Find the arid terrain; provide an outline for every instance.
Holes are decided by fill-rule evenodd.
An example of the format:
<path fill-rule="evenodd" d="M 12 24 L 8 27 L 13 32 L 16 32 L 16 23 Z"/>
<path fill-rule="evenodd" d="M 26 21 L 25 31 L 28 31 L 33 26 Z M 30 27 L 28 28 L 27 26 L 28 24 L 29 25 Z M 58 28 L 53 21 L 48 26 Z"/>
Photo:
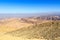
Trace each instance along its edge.
<path fill-rule="evenodd" d="M 43 16 L 41 17 L 35 17 L 21 18 L 10 18 L 0 19 L 0 40 L 59 40 L 60 38 L 60 16 Z"/>

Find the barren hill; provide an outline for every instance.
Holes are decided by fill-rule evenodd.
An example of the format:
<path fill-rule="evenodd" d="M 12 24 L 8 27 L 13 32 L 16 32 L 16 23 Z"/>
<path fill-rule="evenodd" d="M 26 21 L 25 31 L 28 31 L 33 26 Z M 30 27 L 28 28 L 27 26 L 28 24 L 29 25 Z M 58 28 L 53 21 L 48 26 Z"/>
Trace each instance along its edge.
<path fill-rule="evenodd" d="M 44 38 L 50 40 L 48 39 L 55 40 L 55 38 L 59 38 L 60 36 L 60 21 L 54 21 L 52 22 L 43 23 L 38 25 L 37 25 L 25 28 L 25 27 L 17 30 L 15 31 L 10 32 L 6 33 L 9 34 L 13 36 L 21 37 L 30 39 L 37 38 L 37 39 L 42 38 L 43 39 Z"/>
<path fill-rule="evenodd" d="M 44 16 L 42 17 L 35 17 L 21 18 L 12 18 L 0 20 L 0 33 L 5 33 L 5 35 L 11 35 L 13 37 L 17 37 L 22 38 L 20 37 L 30 39 L 36 39 L 34 38 L 39 39 L 44 39 L 51 40 L 49 39 L 53 40 L 58 39 L 60 36 L 60 17 L 58 16 L 50 16 L 46 17 L 48 16 Z"/>
<path fill-rule="evenodd" d="M 32 25 L 32 23 L 23 22 L 21 19 L 11 18 L 12 19 L 8 19 L 0 20 L 0 32 L 6 32 L 4 31 L 8 32 L 6 31 L 11 31 L 22 28 L 23 27 L 27 27 Z"/>
<path fill-rule="evenodd" d="M 59 16 L 50 16 L 46 17 L 48 16 L 44 16 L 42 17 L 34 17 L 22 18 L 11 18 L 0 20 L 0 32 L 6 32 L 15 30 L 25 27 L 34 26 L 32 25 L 40 24 L 48 22 L 52 22 L 52 20 L 59 20 L 60 18 Z"/>

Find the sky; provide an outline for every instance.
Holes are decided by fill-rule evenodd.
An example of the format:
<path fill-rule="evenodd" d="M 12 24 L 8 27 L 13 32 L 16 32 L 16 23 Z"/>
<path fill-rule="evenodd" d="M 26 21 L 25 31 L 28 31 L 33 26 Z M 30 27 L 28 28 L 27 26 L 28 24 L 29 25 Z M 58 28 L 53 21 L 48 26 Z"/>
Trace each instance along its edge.
<path fill-rule="evenodd" d="M 58 0 L 0 0 L 0 14 L 3 13 L 3 14 L 8 13 L 9 14 L 10 13 L 14 13 L 12 14 L 17 13 L 25 13 L 23 14 L 30 13 L 38 13 L 51 12 L 60 12 L 60 1 Z"/>

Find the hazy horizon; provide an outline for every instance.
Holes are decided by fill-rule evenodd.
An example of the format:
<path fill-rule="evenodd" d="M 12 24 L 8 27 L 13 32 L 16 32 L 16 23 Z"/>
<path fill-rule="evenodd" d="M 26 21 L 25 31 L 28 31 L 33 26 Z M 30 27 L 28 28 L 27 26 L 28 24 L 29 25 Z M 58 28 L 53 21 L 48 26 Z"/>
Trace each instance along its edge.
<path fill-rule="evenodd" d="M 27 17 L 36 16 L 40 16 L 53 15 L 60 15 L 60 1 L 58 0 L 0 0 L 0 16 L 1 18 L 6 17 Z"/>

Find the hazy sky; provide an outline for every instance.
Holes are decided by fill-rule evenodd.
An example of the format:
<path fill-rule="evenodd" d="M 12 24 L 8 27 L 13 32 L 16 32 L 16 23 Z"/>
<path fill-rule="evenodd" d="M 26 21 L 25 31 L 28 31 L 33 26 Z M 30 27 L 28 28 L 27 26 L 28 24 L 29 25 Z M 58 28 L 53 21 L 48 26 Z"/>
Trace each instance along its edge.
<path fill-rule="evenodd" d="M 56 1 L 52 0 L 48 1 L 50 0 L 0 0 L 0 13 L 34 13 L 47 12 L 60 12 L 60 1 L 58 0 L 54 0 Z"/>

